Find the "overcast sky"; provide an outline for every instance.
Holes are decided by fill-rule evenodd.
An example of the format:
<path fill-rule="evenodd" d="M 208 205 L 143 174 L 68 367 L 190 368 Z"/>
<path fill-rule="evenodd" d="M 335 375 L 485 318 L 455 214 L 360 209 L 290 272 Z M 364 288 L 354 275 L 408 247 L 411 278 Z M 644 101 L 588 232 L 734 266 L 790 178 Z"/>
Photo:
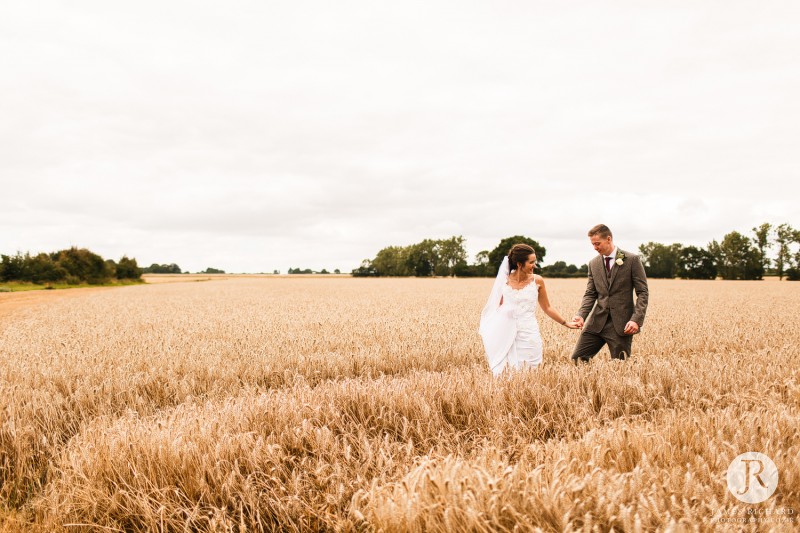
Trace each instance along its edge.
<path fill-rule="evenodd" d="M 51 251 L 75 245 L 115 259 L 127 253 L 141 263 L 176 263 L 192 272 L 214 266 L 232 272 L 257 272 L 296 267 L 349 271 L 383 247 L 463 234 L 470 256 L 516 233 L 532 237 L 547 248 L 545 264 L 561 259 L 581 265 L 593 256 L 585 231 L 599 221 L 610 225 L 620 246 L 633 250 L 647 240 L 704 245 L 732 230 L 746 232 L 761 222 L 800 224 L 800 4 L 796 1 L 539 2 L 535 1 L 362 1 L 142 1 L 132 2 L 5 2 L 0 9 L 0 253 Z"/>

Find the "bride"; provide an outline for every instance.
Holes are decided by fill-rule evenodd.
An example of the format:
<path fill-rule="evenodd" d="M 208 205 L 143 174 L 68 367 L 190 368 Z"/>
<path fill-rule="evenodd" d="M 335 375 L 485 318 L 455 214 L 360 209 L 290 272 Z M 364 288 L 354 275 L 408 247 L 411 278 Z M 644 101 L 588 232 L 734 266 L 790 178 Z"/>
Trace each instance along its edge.
<path fill-rule="evenodd" d="M 568 322 L 550 305 L 543 277 L 533 274 L 536 258 L 534 248 L 525 244 L 514 244 L 499 269 L 495 283 L 486 305 L 482 311 L 479 331 L 483 341 L 489 366 L 495 375 L 499 375 L 507 367 L 513 369 L 539 366 L 542 362 L 542 340 L 535 314 L 537 301 L 546 315 L 560 324 L 572 329 L 579 329 L 577 322 Z"/>

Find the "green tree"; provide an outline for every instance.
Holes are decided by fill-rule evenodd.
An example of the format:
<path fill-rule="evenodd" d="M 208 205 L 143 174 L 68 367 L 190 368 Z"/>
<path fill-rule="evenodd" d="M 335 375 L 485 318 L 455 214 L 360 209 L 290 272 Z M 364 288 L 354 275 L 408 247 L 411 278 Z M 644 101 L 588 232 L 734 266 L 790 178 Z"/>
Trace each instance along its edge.
<path fill-rule="evenodd" d="M 653 242 L 647 242 L 649 243 L 640 245 L 639 250 L 641 258 L 647 277 L 658 278 L 674 278 L 678 274 L 678 270 L 680 259 L 680 253 L 683 246 L 677 242 L 669 245 Z"/>
<path fill-rule="evenodd" d="M 5 281 L 23 280 L 25 276 L 25 260 L 21 253 L 18 252 L 17 254 L 12 256 L 8 255 L 4 255 L 0 256 L 2 259 L 1 263 L 2 265 L 2 277 L 0 280 Z"/>
<path fill-rule="evenodd" d="M 70 284 L 88 283 L 95 284 L 106 283 L 117 274 L 120 267 L 112 260 L 105 260 L 100 256 L 86 249 L 73 248 L 50 253 L 40 253 L 34 256 L 28 253 L 11 256 L 4 255 L 0 256 L 0 281 L 17 281 L 32 282 L 38 284 L 64 281 Z M 135 261 L 123 258 L 135 266 Z"/>
<path fill-rule="evenodd" d="M 567 266 L 566 262 L 562 261 L 557 261 L 551 265 L 543 267 L 541 271 L 542 275 L 545 275 L 549 277 L 565 277 Z"/>
<path fill-rule="evenodd" d="M 370 277 L 377 276 L 377 270 L 373 267 L 370 259 L 364 259 L 359 267 L 351 271 L 351 275 L 354 277 Z"/>
<path fill-rule="evenodd" d="M 775 260 L 776 270 L 781 281 L 787 269 L 791 267 L 792 256 L 791 247 L 795 239 L 796 232 L 788 223 L 784 223 L 777 226 L 775 230 L 777 248 L 777 256 Z"/>
<path fill-rule="evenodd" d="M 68 274 L 68 281 L 71 277 L 79 282 L 83 281 L 93 284 L 101 284 L 109 281 L 113 274 L 109 266 L 102 257 L 86 249 L 79 249 L 74 247 L 59 251 L 55 253 L 57 264 L 63 268 Z"/>
<path fill-rule="evenodd" d="M 458 266 L 466 265 L 467 253 L 464 244 L 465 240 L 463 236 L 453 236 L 452 238 L 439 240 L 436 245 L 439 258 L 440 275 L 454 276 Z"/>
<path fill-rule="evenodd" d="M 712 241 L 708 247 L 709 252 L 714 256 L 719 274 L 723 279 L 736 280 L 749 280 L 762 278 L 760 267 L 758 250 L 752 244 L 752 240 L 738 232 L 734 231 L 724 236 L 722 242 Z"/>
<path fill-rule="evenodd" d="M 110 259 L 105 259 L 106 269 L 110 278 L 115 278 L 119 279 L 117 276 L 117 264 L 114 260 Z"/>
<path fill-rule="evenodd" d="M 63 268 L 53 261 L 50 255 L 46 253 L 40 253 L 35 256 L 31 256 L 26 254 L 24 260 L 26 264 L 25 269 L 24 281 L 30 281 L 37 284 L 50 283 L 65 280 L 68 274 Z"/>
<path fill-rule="evenodd" d="M 686 246 L 680 252 L 680 261 L 678 271 L 678 276 L 685 279 L 716 279 L 717 271 L 713 255 L 704 249 L 693 246 Z"/>
<path fill-rule="evenodd" d="M 408 248 L 397 246 L 390 246 L 380 250 L 371 262 L 370 267 L 374 269 L 378 276 L 408 276 L 413 274 L 407 263 L 408 255 Z"/>
<path fill-rule="evenodd" d="M 799 246 L 793 256 L 794 263 L 786 272 L 788 280 L 792 281 L 796 281 L 800 280 L 800 248 Z M 794 244 L 800 244 L 800 230 L 798 230 L 793 232 L 793 238 Z"/>
<path fill-rule="evenodd" d="M 485 270 L 481 266 L 473 264 L 469 264 L 465 261 L 456 265 L 454 269 L 454 276 L 459 277 L 479 277 L 485 275 Z"/>
<path fill-rule="evenodd" d="M 751 228 L 755 235 L 755 246 L 758 251 L 760 271 L 759 278 L 760 280 L 766 272 L 770 261 L 767 257 L 767 251 L 772 245 L 770 239 L 770 235 L 772 231 L 772 225 L 768 223 L 764 223 L 759 226 Z"/>
<path fill-rule="evenodd" d="M 154 263 L 149 266 L 142 269 L 143 273 L 162 274 L 181 274 L 182 272 L 181 268 L 176 264 L 156 264 Z"/>
<path fill-rule="evenodd" d="M 412 271 L 415 276 L 422 277 L 431 276 L 435 274 L 440 260 L 438 253 L 437 240 L 426 239 L 421 242 L 408 247 L 406 262 L 407 267 Z"/>
<path fill-rule="evenodd" d="M 475 255 L 475 262 L 473 266 L 473 275 L 478 276 L 495 276 L 497 273 L 492 271 L 492 267 L 489 260 L 489 250 L 482 250 Z"/>
<path fill-rule="evenodd" d="M 494 276 L 496 274 L 504 258 L 508 253 L 513 245 L 518 243 L 527 244 L 535 250 L 537 259 L 535 268 L 538 272 L 541 268 L 541 264 L 546 254 L 546 249 L 533 239 L 523 236 L 518 236 L 509 237 L 501 240 L 499 244 L 492 250 L 488 254 L 489 264 Z M 512 271 L 515 265 L 511 266 Z"/>
<path fill-rule="evenodd" d="M 225 274 L 225 271 L 220 269 L 209 267 L 204 271 L 200 273 L 209 274 Z"/>
<path fill-rule="evenodd" d="M 551 265 L 543 267 L 540 273 L 544 276 L 554 278 L 562 278 L 581 277 L 587 274 L 586 272 L 582 272 L 576 265 L 567 263 L 563 261 L 557 261 Z"/>
<path fill-rule="evenodd" d="M 135 258 L 128 258 L 127 256 L 123 256 L 117 264 L 116 267 L 116 277 L 119 279 L 141 279 L 142 271 L 138 266 L 137 262 Z"/>
<path fill-rule="evenodd" d="M 448 276 L 454 276 L 458 266 L 467 265 L 467 251 L 464 247 L 464 237 L 460 235 L 446 239 L 442 239 L 438 241 L 437 245 L 443 273 Z"/>

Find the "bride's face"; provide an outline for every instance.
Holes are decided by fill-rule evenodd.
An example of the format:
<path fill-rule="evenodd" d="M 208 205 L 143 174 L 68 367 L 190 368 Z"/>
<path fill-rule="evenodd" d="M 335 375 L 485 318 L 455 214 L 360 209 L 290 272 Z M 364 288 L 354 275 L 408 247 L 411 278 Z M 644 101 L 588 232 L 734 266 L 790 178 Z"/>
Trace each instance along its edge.
<path fill-rule="evenodd" d="M 535 253 L 531 253 L 528 257 L 526 261 L 522 266 L 522 271 L 528 275 L 530 275 L 533 273 L 536 261 L 536 257 Z"/>

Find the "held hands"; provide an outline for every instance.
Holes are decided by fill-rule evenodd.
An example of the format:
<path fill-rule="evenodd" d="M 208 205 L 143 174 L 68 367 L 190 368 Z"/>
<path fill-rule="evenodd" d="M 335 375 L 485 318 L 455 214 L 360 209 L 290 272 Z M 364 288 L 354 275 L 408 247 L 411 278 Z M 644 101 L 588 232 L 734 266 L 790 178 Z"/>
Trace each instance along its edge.
<path fill-rule="evenodd" d="M 571 322 L 567 322 L 563 325 L 571 329 L 580 329 L 584 326 L 584 322 L 583 318 L 579 316 L 573 317 Z M 640 329 L 638 324 L 633 321 L 629 321 L 626 325 L 624 329 L 624 333 L 628 335 L 633 335 L 639 332 Z"/>
<path fill-rule="evenodd" d="M 629 335 L 633 335 L 639 332 L 639 326 L 637 323 L 633 321 L 629 321 L 626 325 L 624 331 L 624 333 Z"/>

